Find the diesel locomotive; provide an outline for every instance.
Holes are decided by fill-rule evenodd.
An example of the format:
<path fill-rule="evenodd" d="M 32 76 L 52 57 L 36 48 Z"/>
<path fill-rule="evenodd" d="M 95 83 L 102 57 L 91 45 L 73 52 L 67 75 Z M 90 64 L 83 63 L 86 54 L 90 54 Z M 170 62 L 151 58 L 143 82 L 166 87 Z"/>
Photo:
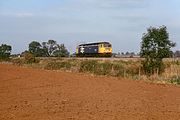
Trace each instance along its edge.
<path fill-rule="evenodd" d="M 76 56 L 79 57 L 111 57 L 112 55 L 112 45 L 108 42 L 95 42 L 97 43 L 82 44 L 78 45 L 76 49 Z"/>

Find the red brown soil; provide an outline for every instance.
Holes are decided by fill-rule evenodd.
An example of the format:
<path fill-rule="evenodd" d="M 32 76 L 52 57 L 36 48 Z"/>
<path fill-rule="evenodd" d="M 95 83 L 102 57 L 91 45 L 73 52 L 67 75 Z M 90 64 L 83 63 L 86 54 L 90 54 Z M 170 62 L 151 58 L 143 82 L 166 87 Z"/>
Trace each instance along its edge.
<path fill-rule="evenodd" d="M 180 87 L 172 85 L 167 85 L 147 83 L 142 81 L 137 81 L 125 80 L 116 78 L 108 77 L 98 77 L 87 75 L 73 73 L 50 71 L 41 70 L 29 68 L 24 68 L 16 66 L 4 64 L 0 64 L 0 120 L 180 120 Z"/>

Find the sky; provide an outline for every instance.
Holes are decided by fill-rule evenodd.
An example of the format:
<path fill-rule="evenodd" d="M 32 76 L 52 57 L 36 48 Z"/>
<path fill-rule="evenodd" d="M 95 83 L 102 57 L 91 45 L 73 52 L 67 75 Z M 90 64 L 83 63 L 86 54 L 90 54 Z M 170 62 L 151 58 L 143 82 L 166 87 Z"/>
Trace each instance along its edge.
<path fill-rule="evenodd" d="M 28 49 L 28 44 L 33 41 L 43 42 L 52 39 L 58 42 L 59 44 L 64 43 L 67 48 L 71 53 L 75 52 L 75 49 L 78 44 L 105 41 L 112 43 L 114 53 L 127 51 L 136 53 L 140 51 L 140 44 L 143 32 L 144 34 L 150 26 L 157 27 L 164 25 L 167 27 L 171 41 L 176 42 L 176 47 L 172 50 L 180 50 L 180 0 L 0 0 L 0 44 L 10 44 L 13 48 L 12 53 L 20 53 Z"/>

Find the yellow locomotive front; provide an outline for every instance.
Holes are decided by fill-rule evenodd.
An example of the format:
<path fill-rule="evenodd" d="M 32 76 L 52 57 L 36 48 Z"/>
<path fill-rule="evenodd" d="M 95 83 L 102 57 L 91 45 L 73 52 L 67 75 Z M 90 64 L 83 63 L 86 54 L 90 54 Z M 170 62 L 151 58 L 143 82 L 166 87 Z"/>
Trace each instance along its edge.
<path fill-rule="evenodd" d="M 107 56 L 105 55 L 110 56 L 112 55 L 112 45 L 110 43 L 106 42 L 99 44 L 99 54 L 100 54 Z"/>

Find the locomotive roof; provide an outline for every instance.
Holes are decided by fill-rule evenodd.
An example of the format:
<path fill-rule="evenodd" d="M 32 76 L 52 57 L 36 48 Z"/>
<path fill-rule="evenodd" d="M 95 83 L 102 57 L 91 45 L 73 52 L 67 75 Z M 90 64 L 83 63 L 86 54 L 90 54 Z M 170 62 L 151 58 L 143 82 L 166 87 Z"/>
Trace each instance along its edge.
<path fill-rule="evenodd" d="M 85 44 L 81 44 L 78 46 L 83 46 L 92 45 L 105 44 L 111 44 L 108 42 L 97 42 L 95 43 L 91 43 Z"/>

